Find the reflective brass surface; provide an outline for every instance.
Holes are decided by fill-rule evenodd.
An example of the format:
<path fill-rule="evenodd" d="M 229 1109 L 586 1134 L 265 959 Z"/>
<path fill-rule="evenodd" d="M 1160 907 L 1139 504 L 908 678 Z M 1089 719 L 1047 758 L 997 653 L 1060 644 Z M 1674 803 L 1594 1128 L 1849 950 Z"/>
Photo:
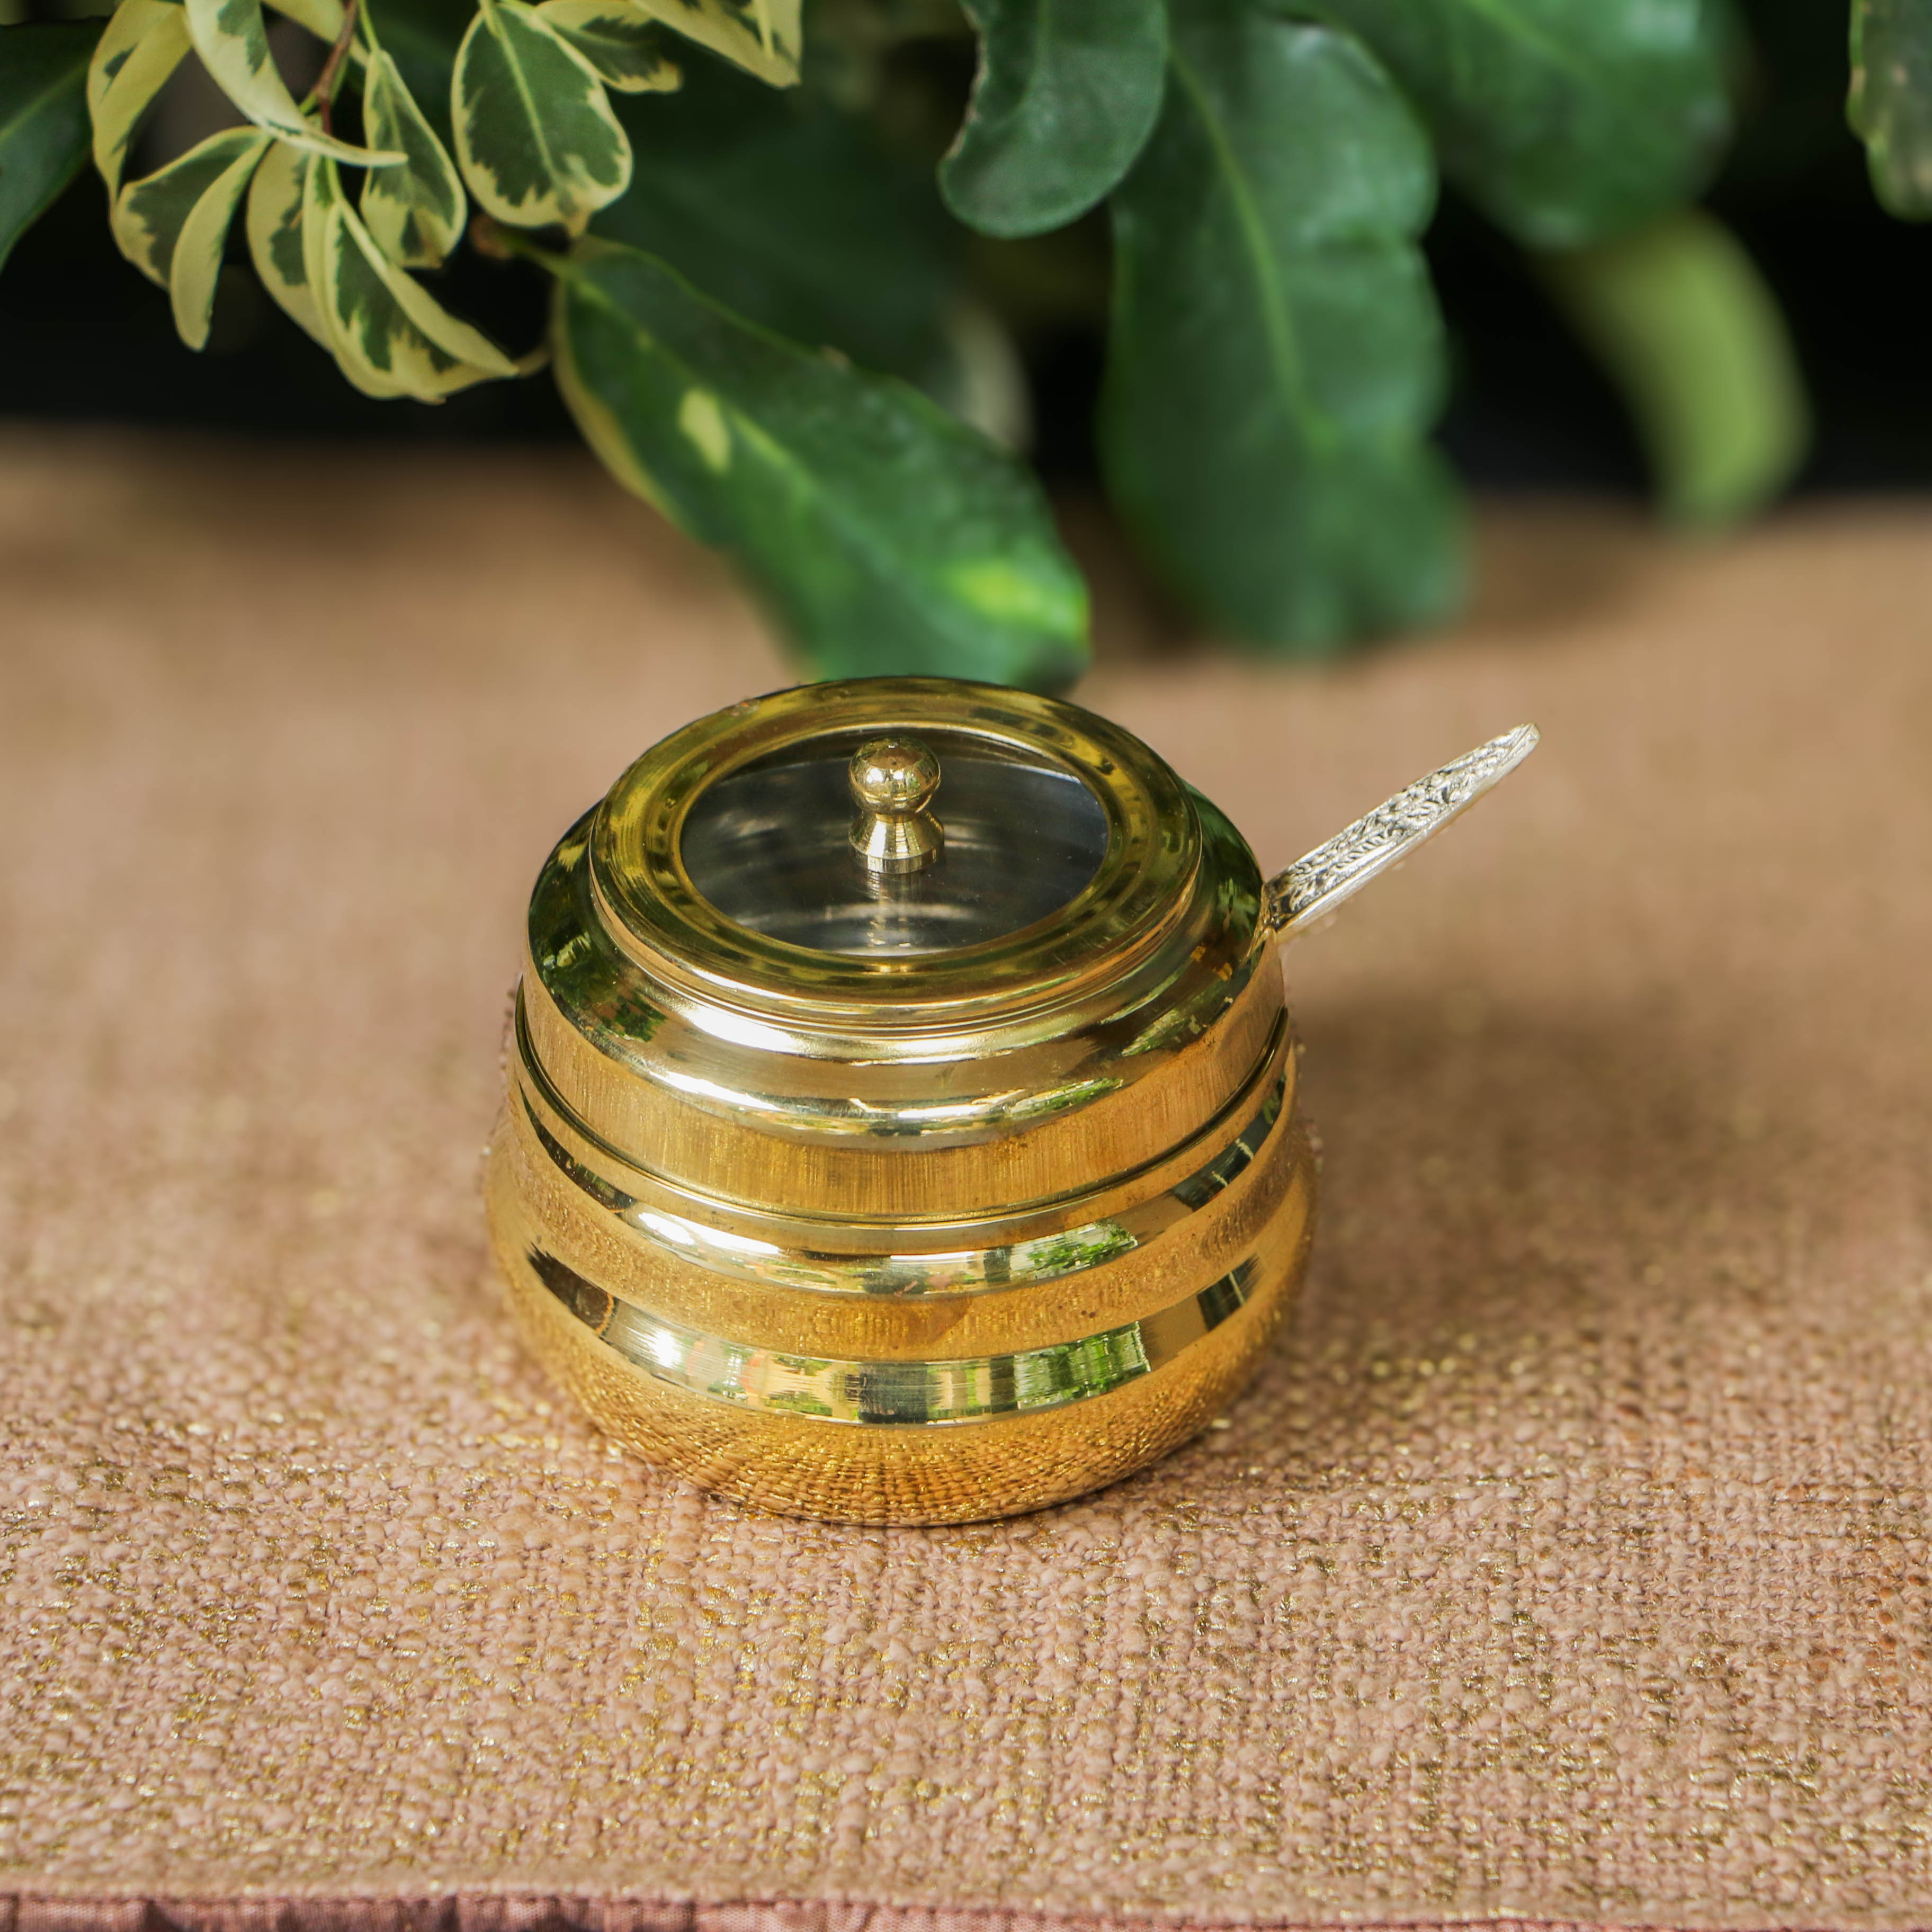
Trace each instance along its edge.
<path fill-rule="evenodd" d="M 615 1438 L 703 1482 L 766 1507 L 874 1522 L 967 1521 L 1036 1507 L 1118 1478 L 1183 1441 L 1231 1396 L 1293 1300 L 1313 1224 L 1314 1160 L 1296 1112 L 1295 1045 L 1282 997 L 1277 938 L 1299 871 L 1266 885 L 1239 833 L 1136 739 L 1075 707 L 1013 692 L 935 680 L 872 680 L 782 692 L 698 722 L 644 755 L 556 848 L 533 892 L 504 1116 L 490 1157 L 492 1236 L 519 1324 L 539 1354 Z M 1337 892 L 1468 800 L 1455 767 L 1420 805 L 1408 793 L 1323 851 L 1317 895 Z"/>
<path fill-rule="evenodd" d="M 500 1239 L 542 1253 L 670 1322 L 759 1346 L 842 1357 L 916 1359 L 944 1343 L 946 1355 L 989 1355 L 1076 1340 L 1151 1313 L 1247 1262 L 1293 1185 L 1297 1156 L 1286 1034 L 1255 1083 L 1211 1132 L 1126 1191 L 1116 1186 L 1064 1204 L 1054 1216 L 1002 1215 L 972 1222 L 868 1229 L 892 1245 L 862 1250 L 847 1228 L 769 1215 L 667 1211 L 664 1196 L 638 1171 L 588 1145 L 529 1092 L 514 1090 L 496 1153 L 532 1220 Z"/>
<path fill-rule="evenodd" d="M 944 828 L 930 806 L 940 783 L 940 768 L 931 749 L 913 738 L 890 737 L 870 740 L 852 755 L 847 770 L 855 809 L 848 841 L 868 874 L 882 875 L 888 887 L 902 877 L 927 870 L 938 860 L 944 846 Z"/>
<path fill-rule="evenodd" d="M 755 1345 L 677 1322 L 616 1294 L 549 1253 L 505 1142 L 492 1156 L 489 1193 L 498 1252 L 520 1330 L 541 1360 L 613 1437 L 641 1454 L 743 1501 L 781 1510 L 873 1523 L 964 1522 L 1045 1506 L 1118 1479 L 1176 1447 L 1209 1421 L 1238 1390 L 1292 1302 L 1312 1234 L 1314 1169 L 1305 1136 L 1292 1123 L 1284 1136 L 1286 1189 L 1279 1208 L 1244 1262 L 1135 1320 L 1061 1342 L 977 1356 L 958 1354 L 943 1328 L 927 1332 L 928 1354 L 905 1359 L 826 1356 L 808 1349 Z"/>
<path fill-rule="evenodd" d="M 940 679 L 855 680 L 798 688 L 735 706 L 672 735 L 623 773 L 589 824 L 586 868 L 592 901 L 616 948 L 669 994 L 838 1032 L 921 1036 L 934 1028 L 983 1028 L 1106 988 L 1168 946 L 1195 904 L 1202 865 L 1202 832 L 1186 789 L 1159 758 L 1119 728 L 1070 706 L 1017 692 Z M 842 764 L 868 738 L 888 734 L 919 738 L 949 772 L 962 757 L 1072 779 L 1102 814 L 1106 836 L 1096 871 L 1069 898 L 1019 928 L 905 953 L 824 950 L 775 938 L 719 910 L 694 884 L 682 849 L 686 826 L 710 793 L 745 770 L 808 746 Z M 916 1039 L 899 1051 L 922 1052 Z"/>

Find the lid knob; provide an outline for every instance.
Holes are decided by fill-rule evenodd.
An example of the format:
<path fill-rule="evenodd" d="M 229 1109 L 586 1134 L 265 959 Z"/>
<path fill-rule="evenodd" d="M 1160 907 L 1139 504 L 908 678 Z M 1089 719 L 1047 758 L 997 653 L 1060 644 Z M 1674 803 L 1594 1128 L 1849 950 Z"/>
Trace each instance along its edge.
<path fill-rule="evenodd" d="M 850 843 L 869 874 L 904 874 L 922 871 L 938 859 L 944 842 L 943 828 L 928 808 L 940 783 L 939 760 L 928 747 L 914 738 L 886 737 L 867 742 L 853 755 L 849 765 L 850 784 L 856 811 L 850 831 Z"/>

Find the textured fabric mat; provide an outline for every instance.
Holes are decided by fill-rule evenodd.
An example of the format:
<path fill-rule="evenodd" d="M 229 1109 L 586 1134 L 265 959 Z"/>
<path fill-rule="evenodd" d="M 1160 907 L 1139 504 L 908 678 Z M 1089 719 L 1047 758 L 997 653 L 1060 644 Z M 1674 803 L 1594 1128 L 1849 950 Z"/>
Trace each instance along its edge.
<path fill-rule="evenodd" d="M 782 1521 L 714 1502 L 613 1452 L 524 1364 L 486 1266 L 478 1185 L 524 893 L 550 840 L 649 742 L 785 674 L 719 573 L 574 458 L 283 453 L 12 435 L 0 454 L 0 1889 L 19 1928 L 198 1922 L 276 1927 L 957 1928 L 973 1910 L 1231 1922 L 1496 1918 L 1708 1926 L 1918 1927 L 1932 1921 L 1932 1694 L 1926 1488 L 1932 1466 L 1932 513 L 1918 508 L 1796 512 L 1723 547 L 1674 548 L 1607 512 L 1492 512 L 1485 603 L 1454 637 L 1308 674 L 1177 644 L 1130 579 L 1102 572 L 1107 659 L 1080 695 L 1150 739 L 1280 864 L 1441 759 L 1529 717 L 1544 748 L 1465 825 L 1290 956 L 1312 1108 L 1326 1140 L 1325 1216 L 1306 1302 L 1252 1392 L 1193 1446 L 1110 1493 L 1002 1527 L 892 1533 Z"/>

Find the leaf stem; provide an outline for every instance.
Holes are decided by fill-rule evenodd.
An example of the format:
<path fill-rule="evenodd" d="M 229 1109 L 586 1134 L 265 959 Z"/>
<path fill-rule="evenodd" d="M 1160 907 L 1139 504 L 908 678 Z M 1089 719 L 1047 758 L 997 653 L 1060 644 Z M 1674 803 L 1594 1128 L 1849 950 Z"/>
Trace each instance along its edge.
<path fill-rule="evenodd" d="M 344 63 L 354 38 L 358 15 L 360 0 L 345 0 L 344 22 L 316 84 L 314 95 L 318 104 L 320 128 L 325 134 L 332 134 L 332 118 L 334 98 Z"/>
<path fill-rule="evenodd" d="M 525 260 L 558 273 L 567 257 L 536 243 L 524 234 L 502 224 L 479 209 L 472 215 L 469 228 L 469 241 L 478 254 L 495 260 Z"/>

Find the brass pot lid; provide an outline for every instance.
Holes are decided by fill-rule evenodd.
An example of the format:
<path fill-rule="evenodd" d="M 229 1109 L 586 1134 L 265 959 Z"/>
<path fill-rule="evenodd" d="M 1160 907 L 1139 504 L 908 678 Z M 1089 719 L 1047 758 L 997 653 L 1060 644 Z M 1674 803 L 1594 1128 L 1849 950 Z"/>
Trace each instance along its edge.
<path fill-rule="evenodd" d="M 947 680 L 895 678 L 828 682 L 770 694 L 702 719 L 662 742 L 624 773 L 596 815 L 588 854 L 600 914 L 616 943 L 650 973 L 704 998 L 750 1010 L 900 1024 L 1032 1006 L 1129 971 L 1186 914 L 1202 864 L 1202 828 L 1188 790 L 1162 760 L 1129 734 L 1075 706 L 1011 689 Z"/>

